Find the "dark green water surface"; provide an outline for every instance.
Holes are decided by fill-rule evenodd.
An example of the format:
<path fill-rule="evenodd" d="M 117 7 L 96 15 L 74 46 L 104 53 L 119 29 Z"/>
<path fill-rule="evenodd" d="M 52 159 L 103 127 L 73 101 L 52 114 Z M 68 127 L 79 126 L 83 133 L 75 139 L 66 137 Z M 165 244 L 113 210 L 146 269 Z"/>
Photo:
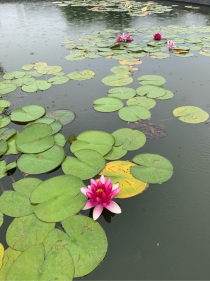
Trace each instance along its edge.
<path fill-rule="evenodd" d="M 122 210 L 122 215 L 112 216 L 110 224 L 102 217 L 98 220 L 104 229 L 108 237 L 109 247 L 105 260 L 96 270 L 89 275 L 78 280 L 210 280 L 210 125 L 205 123 L 195 125 L 183 123 L 173 117 L 172 110 L 179 106 L 190 105 L 201 107 L 210 114 L 210 57 L 201 56 L 197 53 L 192 58 L 181 58 L 172 56 L 168 59 L 161 60 L 144 57 L 137 73 L 133 74 L 134 82 L 128 86 L 136 89 L 139 85 L 137 77 L 146 74 L 157 74 L 165 77 L 167 81 L 164 86 L 175 93 L 175 97 L 169 100 L 157 101 L 157 105 L 151 111 L 152 115 L 151 122 L 164 125 L 168 136 L 158 139 L 148 139 L 144 147 L 137 151 L 128 153 L 123 160 L 131 160 L 133 156 L 139 153 L 154 153 L 162 155 L 171 161 L 174 167 L 174 174 L 171 180 L 161 185 L 152 185 L 142 194 L 129 199 L 119 200 Z M 36 104 L 44 106 L 47 110 L 62 109 L 69 109 L 76 113 L 76 118 L 73 122 L 62 129 L 63 134 L 68 135 L 72 133 L 76 135 L 86 130 L 103 130 L 111 133 L 119 128 L 128 127 L 126 123 L 118 118 L 117 113 L 100 113 L 93 110 L 92 104 L 95 99 L 106 96 L 109 87 L 101 83 L 101 79 L 110 74 L 110 67 L 118 65 L 118 61 L 103 58 L 95 59 L 86 59 L 82 61 L 67 61 L 64 57 L 69 53 L 59 42 L 67 38 L 78 38 L 86 34 L 91 34 L 94 30 L 113 29 L 123 29 L 128 27 L 143 28 L 165 25 L 190 25 L 203 26 L 210 25 L 210 8 L 203 7 L 199 10 L 186 9 L 181 3 L 169 13 L 144 17 L 132 17 L 124 13 L 103 12 L 92 12 L 82 7 L 59 7 L 49 1 L 4 1 L 0 0 L 0 65 L 4 72 L 20 70 L 23 65 L 40 61 L 46 62 L 50 65 L 61 65 L 65 74 L 76 70 L 91 69 L 97 74 L 93 79 L 80 82 L 76 81 L 53 87 L 47 91 L 30 94 L 23 96 L 20 89 L 8 95 L 7 99 L 11 101 L 11 110 L 30 104 Z M 24 177 L 18 169 L 12 176 L 1 179 L 1 190 L 12 189 L 12 181 Z M 5 233 L 10 222 L 7 218 L 0 230 L 0 242 L 6 246 Z M 38 176 L 42 179 L 62 173 L 61 168 L 50 174 Z M 83 213 L 88 215 L 87 211 Z"/>

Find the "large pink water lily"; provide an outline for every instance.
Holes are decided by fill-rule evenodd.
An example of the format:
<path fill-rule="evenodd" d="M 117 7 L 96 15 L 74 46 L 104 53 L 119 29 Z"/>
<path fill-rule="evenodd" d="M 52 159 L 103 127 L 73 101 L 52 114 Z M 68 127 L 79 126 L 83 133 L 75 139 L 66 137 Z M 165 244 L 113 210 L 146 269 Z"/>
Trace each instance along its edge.
<path fill-rule="evenodd" d="M 133 39 L 131 35 L 123 33 L 122 35 L 118 36 L 117 35 L 116 41 L 119 42 L 131 42 Z"/>
<path fill-rule="evenodd" d="M 153 35 L 153 40 L 162 40 L 163 36 L 160 32 L 158 32 Z"/>
<path fill-rule="evenodd" d="M 102 174 L 98 182 L 93 179 L 90 180 L 90 185 L 87 186 L 89 187 L 82 187 L 81 190 L 82 193 L 90 199 L 86 202 L 86 204 L 83 208 L 84 211 L 93 207 L 94 208 L 93 213 L 93 219 L 96 220 L 101 214 L 103 210 L 103 208 L 105 208 L 112 212 L 117 214 L 121 213 L 121 209 L 117 203 L 111 200 L 120 192 L 119 184 L 112 184 L 111 180 L 110 178 L 106 179 Z"/>

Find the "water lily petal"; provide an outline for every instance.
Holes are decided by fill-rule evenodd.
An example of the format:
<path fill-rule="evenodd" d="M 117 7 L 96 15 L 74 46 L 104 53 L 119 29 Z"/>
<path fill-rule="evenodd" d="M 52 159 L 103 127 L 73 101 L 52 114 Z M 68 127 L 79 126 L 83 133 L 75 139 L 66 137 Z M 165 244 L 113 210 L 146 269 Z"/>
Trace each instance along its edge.
<path fill-rule="evenodd" d="M 85 187 L 80 188 L 81 191 L 84 195 L 88 197 L 87 194 L 89 191 L 90 193 L 90 189 Z"/>
<path fill-rule="evenodd" d="M 108 205 L 106 206 L 106 210 L 107 209 L 113 213 L 119 214 L 120 212 L 121 214 L 121 209 L 117 203 L 113 201 L 110 201 Z"/>
<path fill-rule="evenodd" d="M 86 210 L 96 206 L 98 203 L 93 200 L 88 200 L 82 210 Z"/>
<path fill-rule="evenodd" d="M 93 219 L 95 220 L 99 219 L 98 218 L 101 214 L 103 210 L 103 206 L 100 204 L 99 204 L 95 206 L 93 212 Z"/>
<path fill-rule="evenodd" d="M 98 183 L 102 182 L 100 183 L 105 184 L 106 180 L 103 174 L 100 178 L 100 182 Z"/>
<path fill-rule="evenodd" d="M 118 188 L 119 188 L 119 183 L 114 184 L 112 186 L 112 190 L 114 190 Z"/>
<path fill-rule="evenodd" d="M 114 198 L 120 191 L 120 188 L 116 188 L 118 189 L 114 189 L 110 195 L 112 197 L 110 199 Z"/>

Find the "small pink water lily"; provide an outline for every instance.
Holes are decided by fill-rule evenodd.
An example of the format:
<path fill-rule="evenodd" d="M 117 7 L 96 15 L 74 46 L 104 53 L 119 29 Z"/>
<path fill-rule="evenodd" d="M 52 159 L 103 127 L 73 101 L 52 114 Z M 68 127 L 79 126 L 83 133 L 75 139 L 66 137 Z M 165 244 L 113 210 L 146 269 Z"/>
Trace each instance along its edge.
<path fill-rule="evenodd" d="M 163 36 L 161 33 L 158 32 L 153 35 L 153 40 L 162 40 Z"/>
<path fill-rule="evenodd" d="M 133 41 L 133 39 L 131 35 L 123 33 L 121 36 L 117 36 L 116 41 L 119 42 L 129 42 Z"/>
<path fill-rule="evenodd" d="M 175 44 L 174 41 L 170 40 L 169 40 L 167 43 L 168 48 L 171 49 L 177 46 Z"/>
<path fill-rule="evenodd" d="M 96 220 L 101 214 L 103 210 L 103 208 L 105 208 L 112 212 L 117 214 L 121 213 L 121 209 L 117 203 L 111 200 L 120 192 L 119 184 L 112 184 L 111 180 L 110 178 L 106 179 L 102 174 L 98 182 L 93 179 L 90 180 L 90 185 L 87 186 L 89 187 L 83 187 L 80 189 L 83 194 L 89 198 L 89 200 L 85 203 L 87 204 L 83 207 L 83 211 L 91 208 L 94 207 L 93 214 L 93 219 Z"/>

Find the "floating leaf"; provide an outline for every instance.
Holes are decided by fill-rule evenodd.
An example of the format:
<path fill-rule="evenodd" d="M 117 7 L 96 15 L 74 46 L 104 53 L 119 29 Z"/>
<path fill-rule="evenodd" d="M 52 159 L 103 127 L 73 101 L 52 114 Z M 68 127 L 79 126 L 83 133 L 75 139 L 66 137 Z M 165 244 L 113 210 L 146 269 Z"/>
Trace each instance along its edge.
<path fill-rule="evenodd" d="M 16 166 L 16 162 L 11 162 L 11 163 L 7 165 L 6 163 L 7 162 L 3 160 L 1 161 L 0 162 L 0 179 L 7 175 L 7 171 L 14 169 Z"/>
<path fill-rule="evenodd" d="M 54 138 L 55 137 L 51 136 L 52 131 L 51 126 L 47 124 L 35 123 L 31 124 L 23 129 L 18 135 L 16 139 L 16 144 L 19 151 L 26 153 L 39 153 L 47 150 L 53 146 L 55 142 Z"/>
<path fill-rule="evenodd" d="M 99 152 L 89 149 L 80 149 L 74 153 L 77 158 L 69 156 L 68 155 L 62 164 L 62 168 L 63 172 L 67 175 L 73 175 L 84 180 L 91 178 L 92 178 L 99 173 L 101 169 L 105 166 L 105 162 L 104 158 Z"/>
<path fill-rule="evenodd" d="M 141 119 L 145 120 L 146 119 L 150 119 L 151 115 L 150 111 L 144 107 L 137 105 L 133 105 L 131 106 L 123 107 L 123 108 L 119 110 L 118 114 L 121 119 L 125 121 L 131 122 L 135 122 Z"/>
<path fill-rule="evenodd" d="M 65 152 L 63 148 L 57 145 L 54 145 L 53 147 L 41 153 L 35 154 L 25 154 L 21 155 L 17 162 L 17 165 L 19 169 L 25 173 L 30 174 L 39 174 L 48 172 L 53 170 L 59 166 L 63 161 L 65 157 Z"/>
<path fill-rule="evenodd" d="M 70 281 L 73 280 L 74 274 L 74 263 L 72 257 L 70 253 L 67 249 L 62 246 L 58 245 L 54 245 L 51 249 L 46 256 L 44 263 L 43 263 L 39 278 L 39 280 L 44 280 L 42 281 L 49 280 L 66 280 Z"/>
<path fill-rule="evenodd" d="M 140 76 L 137 80 L 138 80 L 140 84 L 145 85 L 161 85 L 165 83 L 166 81 L 164 77 L 157 75 L 142 75 L 144 76 Z"/>
<path fill-rule="evenodd" d="M 20 193 L 24 196 L 29 198 L 32 192 L 32 191 L 43 181 L 37 178 L 23 178 L 25 179 L 21 179 L 13 183 L 13 187 L 16 191 L 16 192 Z"/>
<path fill-rule="evenodd" d="M 20 251 L 13 250 L 12 248 L 8 247 L 4 252 L 3 260 L 2 265 L 0 272 L 0 280 L 2 281 L 6 280 L 6 277 L 8 272 L 10 268 L 13 263 L 21 253 Z"/>
<path fill-rule="evenodd" d="M 136 93 L 141 96 L 143 96 L 147 95 L 148 98 L 158 98 L 165 95 L 166 93 L 166 89 L 161 86 L 151 85 L 145 85 L 141 86 L 136 89 Z"/>
<path fill-rule="evenodd" d="M 43 117 L 33 122 L 36 123 L 49 124 L 51 128 L 52 131 L 51 134 L 52 135 L 56 134 L 62 127 L 62 124 L 58 121 L 57 121 L 54 119 L 50 117 Z"/>
<path fill-rule="evenodd" d="M 148 109 L 149 109 L 153 108 L 156 104 L 156 101 L 153 99 L 145 97 L 136 97 L 129 99 L 126 103 L 128 106 L 133 105 L 139 105 Z"/>
<path fill-rule="evenodd" d="M 16 131 L 15 129 L 9 128 L 3 128 L 1 129 L 0 130 L 0 140 L 7 140 L 14 135 L 15 135 Z"/>
<path fill-rule="evenodd" d="M 11 81 L 10 85 L 9 83 L 1 83 L 1 80 L 0 82 L 0 96 L 6 94 L 7 94 L 14 91 L 15 89 L 16 91 L 17 86 L 13 83 Z"/>
<path fill-rule="evenodd" d="M 53 77 L 47 80 L 49 81 L 47 82 L 58 85 L 63 84 L 69 81 L 69 78 L 66 76 L 55 76 L 57 77 Z"/>
<path fill-rule="evenodd" d="M 2 211 L 1 213 L 0 211 L 0 228 L 2 225 L 4 220 L 3 215 Z"/>
<path fill-rule="evenodd" d="M 0 128 L 4 128 L 5 127 L 11 122 L 11 120 L 9 116 L 4 117 L 3 115 L 0 115 Z"/>
<path fill-rule="evenodd" d="M 4 74 L 3 78 L 6 79 L 23 78 L 21 77 L 25 76 L 26 73 L 22 71 L 15 71 L 13 72 L 9 72 L 5 74 Z"/>
<path fill-rule="evenodd" d="M 96 75 L 95 74 L 93 71 L 89 70 L 84 70 L 80 72 L 72 72 L 67 75 L 70 79 L 75 80 L 87 80 L 92 78 Z"/>
<path fill-rule="evenodd" d="M 173 172 L 173 167 L 170 161 L 163 157 L 159 155 L 146 153 L 147 154 L 140 154 L 135 156 L 132 160 L 134 163 L 138 164 L 138 165 L 131 167 L 130 171 L 133 176 L 140 180 L 150 183 L 159 183 L 159 184 L 169 180 L 172 176 Z"/>
<path fill-rule="evenodd" d="M 121 99 L 112 97 L 103 97 L 105 98 L 101 98 L 94 101 L 93 105 L 95 110 L 101 112 L 111 112 L 116 111 L 123 107 L 123 101 L 122 103 Z"/>
<path fill-rule="evenodd" d="M 190 123 L 194 124 L 201 123 L 205 121 L 209 118 L 209 114 L 205 111 L 200 108 L 193 106 L 181 106 L 183 107 L 179 107 L 175 109 L 174 108 L 173 115 L 176 117 L 178 117 L 178 119 L 186 123 Z"/>
<path fill-rule="evenodd" d="M 0 270 L 1 270 L 3 258 L 4 256 L 4 248 L 2 244 L 0 242 Z"/>
<path fill-rule="evenodd" d="M 29 105 L 21 108 L 18 108 L 13 111 L 11 115 L 11 120 L 15 122 L 30 122 L 35 120 L 41 117 L 45 114 L 45 108 L 41 106 L 37 105 Z"/>
<path fill-rule="evenodd" d="M 129 84 L 133 82 L 133 78 L 128 76 L 129 75 L 124 75 L 115 74 L 107 76 L 106 77 L 102 79 L 102 81 L 105 85 L 112 86 L 124 86 Z"/>
<path fill-rule="evenodd" d="M 127 154 L 127 150 L 124 149 L 122 145 L 118 146 L 113 146 L 109 153 L 108 153 L 103 157 L 107 160 L 117 160 L 121 158 Z"/>
<path fill-rule="evenodd" d="M 11 104 L 11 102 L 7 100 L 0 99 L 0 108 L 6 108 L 10 106 Z"/>
<path fill-rule="evenodd" d="M 62 134 L 58 133 L 54 135 L 55 143 L 56 144 L 62 147 L 64 147 L 66 143 L 66 137 Z"/>
<path fill-rule="evenodd" d="M 31 77 L 26 77 L 28 76 L 14 80 L 13 84 L 14 82 L 17 86 L 21 86 L 20 87 L 24 85 L 29 85 L 33 83 L 34 81 L 35 83 L 35 79 Z"/>
<path fill-rule="evenodd" d="M 26 92 L 30 93 L 35 92 L 40 90 L 41 91 L 47 90 L 47 89 L 51 88 L 52 84 L 44 80 L 36 80 L 36 81 L 28 85 L 23 85 L 22 88 L 23 91 Z"/>
<path fill-rule="evenodd" d="M 115 146 L 121 146 L 122 144 L 123 149 L 128 150 L 136 150 L 142 147 L 146 142 L 146 136 L 141 132 L 137 130 L 133 130 L 128 128 L 124 128 L 117 130 L 111 134 L 114 136 L 115 140 Z"/>
<path fill-rule="evenodd" d="M 8 145 L 6 141 L 4 140 L 0 140 L 0 156 L 4 154 L 7 150 L 8 149 Z"/>
<path fill-rule="evenodd" d="M 15 218 L 9 226 L 7 230 L 6 237 L 7 244 L 13 249 L 16 250 L 20 251 L 24 251 L 32 246 L 37 245 L 43 242 L 43 241 L 49 232 L 49 231 L 55 227 L 55 223 L 48 223 L 40 220 L 34 215 L 36 214 L 32 214 L 27 216 L 23 216 L 19 218 Z"/>
<path fill-rule="evenodd" d="M 115 197 L 118 198 L 126 198 L 134 196 L 142 192 L 147 188 L 148 184 L 137 179 L 132 176 L 130 172 L 130 168 L 136 166 L 135 164 L 128 161 L 114 161 L 107 163 L 105 167 L 100 173 L 100 175 L 104 175 L 106 177 L 111 178 L 112 182 L 115 183 L 119 183 L 120 191 Z"/>
<path fill-rule="evenodd" d="M 41 266 L 44 260 L 44 255 L 45 255 L 43 243 L 39 245 L 33 246 L 28 249 L 24 252 L 19 255 L 16 259 L 11 266 L 7 275 L 6 280 L 39 280 L 39 275 Z"/>
<path fill-rule="evenodd" d="M 78 135 L 76 141 L 73 141 L 70 150 L 74 153 L 82 149 L 87 149 L 94 150 L 98 152 L 103 155 L 107 154 L 111 149 L 113 144 L 114 144 L 114 137 L 110 134 L 106 132 L 94 130 L 89 130 L 91 131 L 86 131 Z"/>
<path fill-rule="evenodd" d="M 0 198 L 0 211 L 8 216 L 15 217 L 21 217 L 33 213 L 33 207 L 30 202 L 28 198 L 21 194 L 17 192 L 9 190 L 5 190 L 7 191 L 4 191 Z"/>
<path fill-rule="evenodd" d="M 164 100 L 169 99 L 174 97 L 174 93 L 172 91 L 168 90 L 166 90 L 165 95 L 158 97 L 157 98 L 157 99 Z"/>
<path fill-rule="evenodd" d="M 86 199 L 79 190 L 84 185 L 82 181 L 77 177 L 70 175 L 62 175 L 55 177 L 51 178 L 43 182 L 32 192 L 31 197 L 31 202 L 38 205 L 36 206 L 34 211 L 36 215 L 40 220 L 50 222 L 57 222 L 62 220 L 70 216 L 75 214 L 80 211 L 85 204 Z"/>
<path fill-rule="evenodd" d="M 75 115 L 72 111 L 68 110 L 57 110 L 53 111 L 47 112 L 45 116 L 48 117 L 50 117 L 56 120 L 57 121 L 58 121 L 63 125 L 69 124 L 70 123 L 74 120 L 75 116 Z"/>
<path fill-rule="evenodd" d="M 108 96 L 111 97 L 119 98 L 123 100 L 124 99 L 128 99 L 133 97 L 137 94 L 136 93 L 135 89 L 127 87 L 115 87 L 117 88 L 113 88 L 108 91 Z"/>
<path fill-rule="evenodd" d="M 74 261 L 75 269 L 75 277 L 81 277 L 86 275 L 93 271 L 101 262 L 104 258 L 107 252 L 108 243 L 106 235 L 99 223 L 88 217 L 79 215 L 80 216 L 72 216 L 62 221 L 62 225 L 66 232 L 70 238 L 69 242 L 70 244 L 71 254 Z"/>

